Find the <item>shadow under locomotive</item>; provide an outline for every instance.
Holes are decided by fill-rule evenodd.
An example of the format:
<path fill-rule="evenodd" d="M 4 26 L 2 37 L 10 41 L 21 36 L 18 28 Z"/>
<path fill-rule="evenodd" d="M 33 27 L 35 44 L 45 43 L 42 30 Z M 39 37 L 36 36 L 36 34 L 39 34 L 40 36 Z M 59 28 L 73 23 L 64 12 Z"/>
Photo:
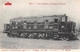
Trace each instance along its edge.
<path fill-rule="evenodd" d="M 52 39 L 57 40 L 55 39 L 64 40 L 68 40 L 66 41 L 70 40 L 74 40 L 78 39 L 77 36 L 76 31 L 75 33 L 75 29 L 76 23 L 72 21 L 69 21 L 68 15 L 67 17 L 65 13 L 64 15 L 59 15 L 45 16 L 38 17 L 36 16 L 24 18 L 20 18 L 19 16 L 19 18 L 15 18 L 10 20 L 10 24 L 4 24 L 4 33 L 8 33 L 6 34 L 10 37 L 18 37 L 31 38 L 35 38 L 40 39 L 38 38 L 45 39 Z"/>

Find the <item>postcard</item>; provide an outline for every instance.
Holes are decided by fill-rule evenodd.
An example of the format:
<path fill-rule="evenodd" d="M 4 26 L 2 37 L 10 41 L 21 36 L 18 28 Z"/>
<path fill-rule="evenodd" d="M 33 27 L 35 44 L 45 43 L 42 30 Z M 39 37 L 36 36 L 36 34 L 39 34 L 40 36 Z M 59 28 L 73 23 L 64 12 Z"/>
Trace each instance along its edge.
<path fill-rule="evenodd" d="M 0 0 L 0 51 L 3 52 L 28 52 L 26 51 L 33 52 L 59 52 L 57 51 L 64 52 L 80 52 L 80 1 L 78 0 Z"/>

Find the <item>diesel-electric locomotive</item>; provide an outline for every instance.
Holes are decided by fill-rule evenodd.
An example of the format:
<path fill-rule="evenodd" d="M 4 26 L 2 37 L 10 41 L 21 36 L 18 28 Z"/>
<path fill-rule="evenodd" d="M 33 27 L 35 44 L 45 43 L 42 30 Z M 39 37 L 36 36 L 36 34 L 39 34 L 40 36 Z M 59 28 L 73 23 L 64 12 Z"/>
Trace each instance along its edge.
<path fill-rule="evenodd" d="M 45 16 L 39 16 L 25 17 L 20 17 L 11 19 L 9 24 L 4 24 L 4 33 L 7 33 L 7 36 L 12 37 L 18 37 L 31 38 L 35 38 L 50 39 L 55 39 L 68 40 L 72 40 L 77 38 L 77 35 L 75 33 L 75 29 L 76 23 L 72 21 L 69 21 L 68 15 L 67 17 L 65 13 L 64 15 L 59 15 Z"/>

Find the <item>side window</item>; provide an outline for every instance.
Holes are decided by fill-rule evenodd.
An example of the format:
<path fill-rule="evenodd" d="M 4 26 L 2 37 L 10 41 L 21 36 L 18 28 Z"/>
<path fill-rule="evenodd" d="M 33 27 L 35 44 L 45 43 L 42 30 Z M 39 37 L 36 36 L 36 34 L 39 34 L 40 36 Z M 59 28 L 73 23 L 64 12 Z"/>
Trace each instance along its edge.
<path fill-rule="evenodd" d="M 45 21 L 48 22 L 48 20 Z"/>
<path fill-rule="evenodd" d="M 58 19 L 54 19 L 54 23 L 58 23 Z"/>
<path fill-rule="evenodd" d="M 18 25 L 18 22 L 15 22 L 16 25 Z"/>
<path fill-rule="evenodd" d="M 25 22 L 23 25 L 23 29 L 26 29 L 27 27 L 26 28 L 27 24 Z"/>
<path fill-rule="evenodd" d="M 48 19 L 44 20 L 45 23 L 49 22 L 48 21 Z"/>
<path fill-rule="evenodd" d="M 46 19 L 45 22 L 45 29 L 48 29 L 48 23 L 47 25 L 48 19 Z"/>
<path fill-rule="evenodd" d="M 37 29 L 37 21 L 34 21 L 34 29 Z"/>
<path fill-rule="evenodd" d="M 34 24 L 34 29 L 37 29 L 37 24 Z"/>
<path fill-rule="evenodd" d="M 45 29 L 48 29 L 48 24 L 45 24 Z"/>
<path fill-rule="evenodd" d="M 62 17 L 62 22 L 65 22 L 65 17 Z"/>

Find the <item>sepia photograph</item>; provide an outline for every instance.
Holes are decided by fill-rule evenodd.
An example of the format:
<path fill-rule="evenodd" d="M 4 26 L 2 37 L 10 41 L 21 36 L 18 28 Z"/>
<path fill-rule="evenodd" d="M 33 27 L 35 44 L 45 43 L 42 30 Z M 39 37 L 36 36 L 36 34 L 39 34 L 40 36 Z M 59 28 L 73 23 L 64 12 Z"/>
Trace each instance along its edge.
<path fill-rule="evenodd" d="M 80 1 L 78 0 L 74 1 L 76 0 L 1 0 L 0 3 L 0 47 L 1 51 L 3 49 L 38 49 L 36 50 L 41 49 L 52 49 L 57 50 L 55 49 L 60 49 L 75 50 L 75 49 L 79 50 L 80 48 Z"/>

